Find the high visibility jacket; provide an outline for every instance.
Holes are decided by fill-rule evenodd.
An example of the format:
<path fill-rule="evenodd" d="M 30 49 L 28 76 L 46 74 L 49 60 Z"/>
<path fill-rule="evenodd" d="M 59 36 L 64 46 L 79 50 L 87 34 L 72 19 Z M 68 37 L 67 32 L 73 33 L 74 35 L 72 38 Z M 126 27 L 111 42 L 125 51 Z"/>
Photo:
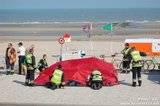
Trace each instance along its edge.
<path fill-rule="evenodd" d="M 123 49 L 121 52 L 123 55 L 124 60 L 125 59 L 129 58 L 129 51 L 132 49 L 130 48 L 125 49 L 127 48 Z"/>
<path fill-rule="evenodd" d="M 36 68 L 35 61 L 35 56 L 34 58 L 33 54 L 29 53 L 30 54 L 26 54 L 25 59 L 25 63 L 27 67 L 27 70 L 34 70 Z"/>
<path fill-rule="evenodd" d="M 25 60 L 26 64 L 32 64 L 32 54 L 28 54 L 25 56 Z"/>
<path fill-rule="evenodd" d="M 102 81 L 102 75 L 100 71 L 96 70 L 92 72 L 92 81 Z"/>
<path fill-rule="evenodd" d="M 56 69 L 53 74 L 51 80 L 51 82 L 57 85 L 60 85 L 62 81 L 63 71 L 62 71 L 58 69 Z"/>
<path fill-rule="evenodd" d="M 142 60 L 141 56 L 139 51 L 133 51 L 131 52 L 132 60 L 132 67 L 138 67 L 142 66 L 141 60 Z"/>
<path fill-rule="evenodd" d="M 127 53 L 132 49 L 130 48 L 125 49 L 127 48 L 123 49 L 121 53 L 124 55 L 125 55 L 129 54 Z"/>

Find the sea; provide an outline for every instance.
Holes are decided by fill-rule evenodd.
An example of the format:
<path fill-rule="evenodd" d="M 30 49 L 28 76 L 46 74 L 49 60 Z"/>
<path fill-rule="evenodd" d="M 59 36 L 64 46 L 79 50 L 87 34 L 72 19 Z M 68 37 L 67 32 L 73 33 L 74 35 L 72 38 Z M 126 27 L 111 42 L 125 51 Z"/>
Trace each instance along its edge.
<path fill-rule="evenodd" d="M 10 9 L 4 9 L 0 10 L 0 24 L 47 24 L 69 22 L 69 23 L 88 22 L 131 22 L 144 22 L 153 21 L 160 22 L 160 8 L 127 8 L 121 9 L 117 8 L 111 9 L 113 8 L 109 8 L 107 9 L 36 9 L 38 10 L 34 9 L 33 10 L 29 9 L 18 10 Z"/>

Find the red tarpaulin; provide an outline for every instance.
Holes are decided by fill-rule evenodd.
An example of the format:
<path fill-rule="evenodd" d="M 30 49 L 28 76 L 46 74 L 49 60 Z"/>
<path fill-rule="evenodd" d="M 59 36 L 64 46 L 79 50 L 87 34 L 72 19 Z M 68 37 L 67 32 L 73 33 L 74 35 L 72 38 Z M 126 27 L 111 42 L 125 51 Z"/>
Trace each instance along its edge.
<path fill-rule="evenodd" d="M 118 84 L 117 72 L 111 63 L 108 63 L 102 60 L 93 57 L 91 58 L 76 59 L 63 61 L 61 62 L 62 63 L 58 62 L 52 65 L 47 69 L 41 73 L 40 74 L 35 80 L 34 83 L 37 85 L 44 85 L 48 82 L 50 81 L 50 76 L 51 78 L 52 74 L 59 63 L 60 65 L 61 63 L 64 73 L 64 78 L 65 82 L 68 82 L 70 80 L 78 81 L 81 85 L 81 86 L 85 86 L 86 84 L 87 77 L 90 75 L 93 69 L 98 69 L 102 73 L 104 81 L 103 82 L 105 86 L 114 85 Z"/>

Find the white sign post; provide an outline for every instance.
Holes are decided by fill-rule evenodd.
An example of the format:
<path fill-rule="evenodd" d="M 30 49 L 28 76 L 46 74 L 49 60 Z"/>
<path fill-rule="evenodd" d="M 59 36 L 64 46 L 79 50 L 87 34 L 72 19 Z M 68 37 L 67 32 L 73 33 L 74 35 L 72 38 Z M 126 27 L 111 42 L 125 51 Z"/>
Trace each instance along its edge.
<path fill-rule="evenodd" d="M 59 38 L 58 41 L 61 45 L 60 50 L 60 56 L 59 61 L 62 61 L 62 53 L 63 45 L 65 42 L 66 41 L 62 38 Z"/>

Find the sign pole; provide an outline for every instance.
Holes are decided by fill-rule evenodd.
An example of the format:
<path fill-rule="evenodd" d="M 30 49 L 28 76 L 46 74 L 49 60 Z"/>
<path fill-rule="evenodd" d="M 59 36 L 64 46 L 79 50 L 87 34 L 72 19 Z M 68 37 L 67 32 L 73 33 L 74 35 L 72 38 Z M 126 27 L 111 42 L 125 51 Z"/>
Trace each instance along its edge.
<path fill-rule="evenodd" d="M 62 52 L 63 44 L 61 44 L 60 51 L 60 58 L 59 60 L 61 63 L 62 59 Z"/>
<path fill-rule="evenodd" d="M 60 50 L 60 56 L 59 60 L 61 63 L 62 59 L 62 55 L 63 49 L 63 45 L 65 42 L 64 38 L 59 38 L 58 41 L 60 44 L 61 45 Z"/>

